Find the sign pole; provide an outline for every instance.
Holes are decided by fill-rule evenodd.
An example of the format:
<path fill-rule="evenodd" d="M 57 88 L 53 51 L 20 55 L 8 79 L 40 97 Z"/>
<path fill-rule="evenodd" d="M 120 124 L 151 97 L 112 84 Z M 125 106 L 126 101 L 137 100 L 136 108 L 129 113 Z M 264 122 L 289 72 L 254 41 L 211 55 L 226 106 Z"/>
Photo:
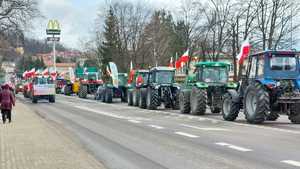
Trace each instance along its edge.
<path fill-rule="evenodd" d="M 54 72 L 56 73 L 57 72 L 56 65 L 56 41 L 53 41 L 53 60 Z M 54 38 L 54 35 L 53 36 Z"/>

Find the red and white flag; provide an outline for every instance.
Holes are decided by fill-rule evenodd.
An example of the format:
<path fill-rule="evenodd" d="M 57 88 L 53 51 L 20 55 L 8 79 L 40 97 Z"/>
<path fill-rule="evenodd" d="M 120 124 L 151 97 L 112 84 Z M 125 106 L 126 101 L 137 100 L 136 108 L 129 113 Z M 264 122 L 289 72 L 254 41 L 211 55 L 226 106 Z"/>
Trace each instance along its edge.
<path fill-rule="evenodd" d="M 251 46 L 247 38 L 242 44 L 240 52 L 237 56 L 237 58 L 239 62 L 240 65 L 243 64 L 245 59 L 249 56 L 251 48 Z"/>
<path fill-rule="evenodd" d="M 22 74 L 22 75 L 24 79 L 27 75 L 28 71 L 27 70 Z"/>
<path fill-rule="evenodd" d="M 48 76 L 49 75 L 49 71 L 47 67 L 42 73 L 43 76 Z"/>
<path fill-rule="evenodd" d="M 181 68 L 184 64 L 188 62 L 190 57 L 189 54 L 189 50 L 187 50 L 175 63 L 176 70 L 177 69 Z"/>
<path fill-rule="evenodd" d="M 185 63 L 189 61 L 189 50 L 187 50 L 180 58 L 181 62 L 184 62 Z"/>

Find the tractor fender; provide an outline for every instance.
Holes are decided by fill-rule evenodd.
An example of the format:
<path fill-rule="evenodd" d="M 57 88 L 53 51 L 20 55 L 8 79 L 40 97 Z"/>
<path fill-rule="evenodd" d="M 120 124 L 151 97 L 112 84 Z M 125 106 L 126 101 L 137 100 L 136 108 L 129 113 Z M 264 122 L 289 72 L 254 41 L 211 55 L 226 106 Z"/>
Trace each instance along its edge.
<path fill-rule="evenodd" d="M 204 89 L 208 88 L 208 84 L 201 82 L 197 82 L 195 85 L 197 88 Z"/>
<path fill-rule="evenodd" d="M 237 103 L 240 102 L 240 97 L 238 95 L 237 91 L 232 89 L 228 89 L 230 90 L 227 90 L 227 94 L 228 92 L 232 98 L 232 101 Z"/>
<path fill-rule="evenodd" d="M 255 81 L 265 86 L 272 85 L 272 86 L 276 86 L 276 81 L 271 79 L 258 79 Z"/>
<path fill-rule="evenodd" d="M 226 84 L 226 88 L 231 89 L 237 89 L 239 85 L 237 84 L 239 83 L 233 82 L 229 82 Z"/>

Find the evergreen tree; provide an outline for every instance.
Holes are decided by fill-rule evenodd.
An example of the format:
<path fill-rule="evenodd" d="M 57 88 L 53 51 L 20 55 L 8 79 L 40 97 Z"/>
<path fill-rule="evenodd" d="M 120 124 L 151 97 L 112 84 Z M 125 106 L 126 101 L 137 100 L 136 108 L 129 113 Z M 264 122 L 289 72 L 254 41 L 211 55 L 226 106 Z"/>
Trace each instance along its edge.
<path fill-rule="evenodd" d="M 102 58 L 101 60 L 102 64 L 102 68 L 103 72 L 105 72 L 108 62 L 113 61 L 118 61 L 118 59 L 120 55 L 119 49 L 120 45 L 120 41 L 118 35 L 118 22 L 117 18 L 114 13 L 112 7 L 111 7 L 108 12 L 108 15 L 106 16 L 104 30 L 104 41 L 102 44 L 101 49 L 101 53 L 100 51 Z"/>

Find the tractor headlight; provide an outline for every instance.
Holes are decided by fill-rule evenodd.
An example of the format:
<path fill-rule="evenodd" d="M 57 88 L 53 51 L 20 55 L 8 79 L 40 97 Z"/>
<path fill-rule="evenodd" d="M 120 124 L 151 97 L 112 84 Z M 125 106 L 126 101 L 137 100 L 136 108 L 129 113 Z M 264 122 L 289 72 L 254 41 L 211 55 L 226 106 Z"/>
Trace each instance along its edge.
<path fill-rule="evenodd" d="M 281 82 L 279 80 L 276 84 L 277 87 L 281 86 Z"/>
<path fill-rule="evenodd" d="M 153 88 L 157 90 L 158 89 L 159 89 L 160 86 L 158 85 Z"/>

